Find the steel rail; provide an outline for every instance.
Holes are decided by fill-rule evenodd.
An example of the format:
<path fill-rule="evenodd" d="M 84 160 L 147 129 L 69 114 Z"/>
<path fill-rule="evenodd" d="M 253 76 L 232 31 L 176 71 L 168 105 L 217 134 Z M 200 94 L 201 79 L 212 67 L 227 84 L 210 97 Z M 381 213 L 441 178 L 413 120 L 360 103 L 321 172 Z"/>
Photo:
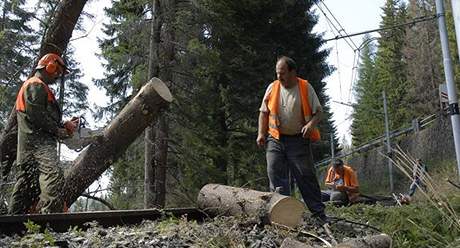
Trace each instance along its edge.
<path fill-rule="evenodd" d="M 83 225 L 86 223 L 96 221 L 100 226 L 107 227 L 119 225 L 130 225 L 139 224 L 144 220 L 156 220 L 166 216 L 183 217 L 199 221 L 203 221 L 207 216 L 205 213 L 196 208 L 172 208 L 163 210 L 157 209 L 129 210 L 99 211 L 91 212 L 60 213 L 46 214 L 14 215 L 6 215 L 0 216 L 0 233 L 7 235 L 25 233 L 27 230 L 25 223 L 31 220 L 34 224 L 38 224 L 42 229 L 46 228 L 50 228 L 54 231 L 59 232 L 66 232 L 72 227 L 78 227 L 84 230 L 88 228 L 88 225 Z"/>

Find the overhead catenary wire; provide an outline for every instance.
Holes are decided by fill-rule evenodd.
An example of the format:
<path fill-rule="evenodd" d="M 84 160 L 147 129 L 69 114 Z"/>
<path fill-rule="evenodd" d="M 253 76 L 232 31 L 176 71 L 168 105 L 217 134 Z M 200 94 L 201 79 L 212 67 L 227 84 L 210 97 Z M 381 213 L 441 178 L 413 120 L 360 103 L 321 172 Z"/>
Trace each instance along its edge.
<path fill-rule="evenodd" d="M 334 15 L 327 6 L 324 1 L 325 0 L 320 0 L 320 1 L 332 17 L 336 22 L 337 24 L 340 28 L 339 35 L 341 31 L 344 31 L 342 32 L 346 34 L 344 35 L 348 35 L 348 34 L 345 30 L 344 28 Z M 356 45 L 352 39 L 349 39 L 350 43 L 354 46 L 354 49 L 358 49 L 357 45 Z"/>
<path fill-rule="evenodd" d="M 336 52 L 336 56 L 337 62 L 336 62 L 338 77 L 340 93 L 340 98 L 342 101 L 342 84 L 341 75 L 340 70 L 341 72 L 340 65 L 339 57 L 340 59 L 338 45 L 338 41 L 336 41 L 335 46 Z M 331 22 L 328 21 L 326 22 L 329 27 L 331 34 L 332 32 L 335 36 L 336 31 L 334 30 L 333 25 Z M 327 16 L 326 17 L 327 19 Z"/>
<path fill-rule="evenodd" d="M 438 15 L 428 15 L 426 16 L 418 17 L 413 19 L 412 21 L 399 24 L 388 27 L 381 28 L 364 31 L 347 35 L 339 36 L 337 36 L 333 38 L 325 39 L 324 42 L 327 42 L 335 40 L 350 38 L 351 37 L 370 33 L 382 31 L 399 28 L 410 25 L 413 25 L 422 22 L 433 20 L 438 18 Z"/>
<path fill-rule="evenodd" d="M 338 35 L 336 37 L 341 34 L 341 29 L 337 28 L 335 24 L 333 22 L 321 7 L 318 3 L 315 3 L 315 4 L 324 16 L 329 24 L 337 31 Z M 346 39 L 344 39 L 345 41 L 352 50 L 356 49 L 355 48 L 352 43 L 351 43 Z M 335 17 L 334 19 L 336 20 Z M 340 23 L 339 24 L 340 26 Z"/>

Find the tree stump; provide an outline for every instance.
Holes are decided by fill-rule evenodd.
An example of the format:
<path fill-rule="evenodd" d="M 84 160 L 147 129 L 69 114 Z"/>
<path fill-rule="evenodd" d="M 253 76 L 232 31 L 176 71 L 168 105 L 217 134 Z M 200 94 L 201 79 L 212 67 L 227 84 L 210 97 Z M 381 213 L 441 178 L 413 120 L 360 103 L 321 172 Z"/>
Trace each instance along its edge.
<path fill-rule="evenodd" d="M 300 222 L 305 208 L 303 203 L 292 197 L 286 196 L 273 192 L 262 192 L 244 188 L 239 188 L 215 184 L 207 184 L 200 190 L 197 201 L 199 208 L 213 216 L 221 215 L 240 216 L 250 216 L 260 218 L 265 223 L 269 224 L 274 223 L 290 227 L 296 227 Z"/>

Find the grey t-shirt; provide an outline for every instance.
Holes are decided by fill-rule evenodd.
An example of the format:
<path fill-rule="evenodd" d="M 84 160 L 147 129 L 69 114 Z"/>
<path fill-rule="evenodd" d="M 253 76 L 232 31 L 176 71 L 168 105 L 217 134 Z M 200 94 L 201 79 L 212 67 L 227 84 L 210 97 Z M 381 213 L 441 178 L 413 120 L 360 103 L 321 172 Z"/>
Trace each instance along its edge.
<path fill-rule="evenodd" d="M 298 85 L 296 85 L 290 88 L 286 88 L 281 84 L 280 91 L 279 110 L 280 126 L 280 130 L 281 134 L 292 135 L 300 133 L 302 128 L 305 123 L 302 110 L 301 102 L 301 98 Z M 310 84 L 307 84 L 309 88 L 308 89 L 308 98 L 311 109 L 313 114 L 314 114 L 322 109 L 318 98 L 313 88 Z M 268 105 L 268 95 L 271 93 L 274 83 L 271 83 L 268 87 L 266 91 L 259 111 L 264 112 L 269 112 Z"/>

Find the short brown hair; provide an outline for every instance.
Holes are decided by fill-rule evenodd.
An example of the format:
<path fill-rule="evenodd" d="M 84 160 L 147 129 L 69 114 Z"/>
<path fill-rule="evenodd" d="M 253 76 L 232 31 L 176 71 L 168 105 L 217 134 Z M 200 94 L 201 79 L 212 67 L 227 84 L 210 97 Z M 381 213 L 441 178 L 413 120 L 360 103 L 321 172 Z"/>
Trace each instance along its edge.
<path fill-rule="evenodd" d="M 296 70 L 297 72 L 297 65 L 295 61 L 291 58 L 286 56 L 282 56 L 278 58 L 277 63 L 281 61 L 285 62 L 287 66 L 289 71 Z"/>

